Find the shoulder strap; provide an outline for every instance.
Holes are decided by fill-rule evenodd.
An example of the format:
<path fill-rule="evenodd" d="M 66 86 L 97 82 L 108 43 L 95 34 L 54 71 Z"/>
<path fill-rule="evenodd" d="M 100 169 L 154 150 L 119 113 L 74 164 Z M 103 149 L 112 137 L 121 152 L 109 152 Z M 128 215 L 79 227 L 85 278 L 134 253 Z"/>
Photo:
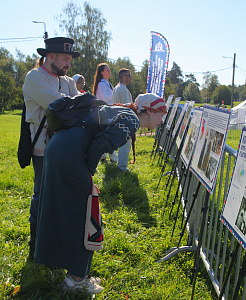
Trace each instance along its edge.
<path fill-rule="evenodd" d="M 108 80 L 107 83 L 104 81 L 99 81 L 102 82 L 107 86 L 109 86 L 113 91 L 113 86 Z"/>
<path fill-rule="evenodd" d="M 32 143 L 32 148 L 34 147 L 42 130 L 43 127 L 46 119 L 46 118 L 45 114 L 39 126 L 38 130 L 35 135 L 34 139 Z"/>

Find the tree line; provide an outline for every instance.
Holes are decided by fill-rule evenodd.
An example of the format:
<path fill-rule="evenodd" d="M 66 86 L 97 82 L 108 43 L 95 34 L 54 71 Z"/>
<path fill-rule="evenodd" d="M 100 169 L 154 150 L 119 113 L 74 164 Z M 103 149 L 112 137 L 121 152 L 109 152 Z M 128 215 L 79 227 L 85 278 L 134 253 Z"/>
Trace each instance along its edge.
<path fill-rule="evenodd" d="M 64 35 L 74 39 L 74 50 L 81 52 L 81 56 L 73 60 L 71 67 L 68 71 L 67 75 L 72 77 L 75 74 L 82 74 L 86 81 L 85 90 L 92 92 L 95 71 L 98 64 L 104 62 L 108 63 L 111 70 L 110 81 L 114 87 L 118 82 L 118 71 L 122 68 L 129 68 L 133 78 L 132 82 L 128 87 L 134 100 L 139 93 L 145 93 L 147 88 L 148 60 L 146 59 L 143 63 L 140 72 L 136 70 L 129 57 L 119 58 L 115 60 L 108 59 L 108 49 L 112 38 L 110 32 L 105 30 L 107 22 L 102 13 L 99 9 L 91 7 L 88 2 L 84 2 L 82 7 L 72 2 L 68 2 L 60 15 L 55 16 L 59 24 L 59 28 L 66 34 Z M 193 100 L 199 103 L 208 103 L 215 104 L 224 102 L 224 104 L 230 105 L 231 101 L 231 86 L 220 85 L 217 75 L 207 72 L 204 73 L 202 87 L 198 84 L 194 74 L 184 75 L 181 69 L 175 61 L 172 67 L 170 71 L 168 71 L 164 95 L 165 99 L 172 94 L 176 97 L 181 97 L 181 100 Z M 0 50 L 0 111 L 22 108 L 23 102 L 22 88 L 25 78 L 27 72 L 34 68 L 39 57 L 37 54 L 29 55 L 25 55 L 16 49 L 16 58 L 6 49 L 2 47 Z M 246 99 L 246 84 L 234 87 L 234 101 L 242 101 Z"/>

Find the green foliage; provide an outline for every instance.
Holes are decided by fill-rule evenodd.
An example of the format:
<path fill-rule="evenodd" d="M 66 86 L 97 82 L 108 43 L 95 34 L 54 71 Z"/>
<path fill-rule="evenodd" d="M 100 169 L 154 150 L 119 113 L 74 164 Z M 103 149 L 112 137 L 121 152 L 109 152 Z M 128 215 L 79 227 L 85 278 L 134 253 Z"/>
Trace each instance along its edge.
<path fill-rule="evenodd" d="M 83 2 L 82 5 L 70 0 L 63 9 L 61 14 L 55 16 L 60 28 L 64 31 L 66 36 L 72 37 L 75 41 L 74 50 L 81 52 L 81 56 L 73 60 L 67 75 L 72 77 L 76 73 L 82 74 L 86 80 L 85 90 L 92 92 L 95 72 L 98 64 L 105 62 L 109 64 L 111 71 L 110 81 L 114 87 L 118 82 L 118 72 L 120 68 L 130 68 L 133 78 L 132 82 L 128 87 L 134 100 L 140 93 L 145 93 L 147 88 L 148 59 L 143 62 L 140 72 L 136 70 L 129 57 L 119 58 L 114 61 L 108 58 L 108 50 L 112 38 L 111 32 L 106 30 L 107 21 L 100 10 L 91 6 L 89 2 Z M 34 68 L 39 57 L 36 53 L 31 56 L 22 54 L 19 50 L 16 50 L 16 58 L 6 49 L 0 47 L 0 69 L 5 75 L 1 75 L 0 90 L 0 110 L 22 108 L 23 96 L 21 90 L 27 72 Z M 172 68 L 167 73 L 164 96 L 166 100 L 169 95 L 173 95 L 184 100 L 184 92 L 191 82 L 199 86 L 193 73 L 185 76 L 185 82 L 180 66 L 174 61 Z M 203 77 L 204 81 L 201 92 L 201 97 L 194 99 L 197 102 L 211 102 L 213 93 L 219 85 L 218 76 L 210 74 L 212 72 L 206 72 Z M 246 85 L 242 85 L 234 88 L 234 100 L 239 99 L 246 100 Z M 9 80 L 9 86 L 6 86 L 6 80 Z"/>
<path fill-rule="evenodd" d="M 208 103 L 212 100 L 212 95 L 215 90 L 219 85 L 218 76 L 214 74 L 213 76 L 212 73 L 208 71 L 206 72 L 205 72 L 203 77 L 204 81 L 203 85 L 201 86 L 203 87 L 201 92 L 202 96 L 203 97 L 205 102 Z"/>
<path fill-rule="evenodd" d="M 168 76 L 167 75 L 165 86 L 164 96 L 166 100 L 167 100 L 170 95 L 174 95 L 175 97 L 175 91 L 172 86 L 170 82 L 170 80 Z"/>
<path fill-rule="evenodd" d="M 88 1 L 83 3 L 83 8 L 71 1 L 67 3 L 67 7 L 63 8 L 63 13 L 56 17 L 59 23 L 59 27 L 66 33 L 66 35 L 74 39 L 74 50 L 79 51 L 82 55 L 73 61 L 71 67 L 68 72 L 68 75 L 72 77 L 76 73 L 82 74 L 86 80 L 85 90 L 92 90 L 95 72 L 98 64 L 106 61 L 111 37 L 111 33 L 106 31 L 105 28 L 107 22 L 100 10 L 91 7 Z"/>
<path fill-rule="evenodd" d="M 149 64 L 147 58 L 143 63 L 140 72 L 138 72 L 139 78 L 139 88 L 141 93 L 145 93 L 147 89 L 147 83 L 148 69 L 149 65 L 147 64 Z M 166 88 L 166 85 L 165 86 Z"/>
<path fill-rule="evenodd" d="M 186 83 L 188 86 L 190 83 L 194 83 L 198 86 L 200 85 L 198 84 L 194 74 L 190 73 L 192 74 L 185 75 Z"/>
<path fill-rule="evenodd" d="M 6 49 L 2 47 L 0 49 L 0 71 L 1 69 L 4 73 L 7 72 L 11 73 L 12 76 L 14 73 L 14 59 L 12 54 Z"/>
<path fill-rule="evenodd" d="M 185 88 L 183 95 L 185 100 L 187 101 L 191 101 L 191 100 L 195 101 L 199 103 L 202 103 L 202 99 L 200 91 L 198 85 L 192 82 Z"/>
<path fill-rule="evenodd" d="M 133 65 L 128 57 L 123 57 L 125 58 L 119 58 L 115 61 L 109 61 L 108 63 L 111 70 L 111 76 L 109 80 L 113 86 L 116 86 L 119 81 L 118 73 L 120 69 L 125 68 L 129 69 L 131 72 L 132 78 L 133 78 L 131 83 L 127 86 L 132 96 L 133 100 L 133 102 L 140 93 L 146 93 L 147 85 L 147 78 L 148 66 L 146 61 L 144 65 L 143 64 L 143 68 L 140 72 L 136 72 L 134 65 Z"/>
<path fill-rule="evenodd" d="M 219 85 L 221 86 L 218 86 L 212 95 L 212 99 L 215 105 L 216 104 L 222 104 L 222 102 L 223 100 L 225 105 L 230 105 L 231 103 L 231 89 L 227 86 L 223 85 Z"/>
<path fill-rule="evenodd" d="M 19 51 L 17 49 L 17 57 L 15 60 L 13 57 L 6 49 L 0 47 L 0 110 L 3 111 L 7 109 L 12 109 L 21 108 L 23 104 L 22 86 L 23 86 L 26 74 L 30 69 L 34 67 L 36 59 L 37 59 L 37 55 L 33 55 L 33 57 L 27 56 L 27 57 Z"/>
<path fill-rule="evenodd" d="M 23 103 L 23 96 L 21 87 L 16 87 L 13 79 L 10 73 L 9 72 L 5 72 L 5 74 L 0 68 L 0 111 L 4 112 L 4 110 L 9 109 L 14 109 L 22 107 Z"/>
<path fill-rule="evenodd" d="M 131 172 L 121 173 L 116 165 L 108 163 L 99 165 L 93 180 L 100 190 L 100 203 L 105 230 L 104 250 L 95 253 L 93 260 L 91 274 L 102 277 L 104 290 L 101 295 L 97 295 L 95 299 L 108 299 L 112 300 L 127 299 L 155 300 L 164 299 L 190 299 L 192 291 L 192 269 L 194 265 L 194 255 L 189 253 L 183 253 L 166 262 L 157 263 L 167 250 L 177 245 L 181 220 L 179 220 L 173 238 L 170 237 L 174 219 L 169 219 L 169 212 L 164 213 L 165 197 L 164 179 L 157 193 L 155 189 L 160 175 L 160 168 L 155 160 L 150 159 L 150 152 L 153 146 L 154 136 L 138 136 L 136 146 L 136 163 L 129 166 Z M 79 292 L 71 293 L 66 292 L 61 289 L 61 283 L 64 277 L 64 271 L 37 264 L 28 258 L 29 221 L 28 223 L 30 201 L 33 190 L 33 171 L 31 166 L 22 170 L 18 165 L 16 154 L 20 129 L 20 110 L 0 115 L 0 209 L 0 279 L 0 299 L 19 299 L 23 300 L 52 299 L 89 299 L 91 298 Z M 215 299 L 216 294 L 202 265 L 200 264 L 194 299 Z M 178 187 L 176 182 L 173 191 Z M 171 163 L 167 168 L 171 169 Z"/>
<path fill-rule="evenodd" d="M 237 86 L 234 87 L 234 100 L 237 99 L 239 100 L 237 101 L 242 101 L 246 100 L 246 83 L 245 85 L 241 85 Z"/>
<path fill-rule="evenodd" d="M 169 71 L 168 72 L 168 76 L 172 84 L 179 84 L 183 82 L 183 75 L 180 67 L 174 62 L 173 61 L 173 65 L 171 70 Z"/>
<path fill-rule="evenodd" d="M 10 72 L 2 72 L 4 71 L 0 69 L 0 108 L 3 110 L 7 110 L 5 109 L 10 108 L 9 103 L 9 99 L 12 99 L 14 96 L 15 84 Z"/>
<path fill-rule="evenodd" d="M 181 68 L 174 62 L 171 71 L 168 71 L 167 76 L 168 81 L 169 80 L 170 84 L 171 85 L 166 88 L 169 90 L 168 95 L 174 94 L 176 98 L 177 97 L 181 97 L 181 100 L 187 99 L 191 99 L 197 102 L 202 102 L 201 94 L 200 93 L 199 89 L 199 85 L 197 82 L 194 74 L 191 74 L 185 75 L 185 81 L 183 80 L 183 76 Z M 189 89 L 187 88 L 192 82 L 195 86 L 191 85 Z M 186 95 L 186 99 L 185 97 L 184 95 Z M 193 97 L 198 97 L 196 98 Z"/>

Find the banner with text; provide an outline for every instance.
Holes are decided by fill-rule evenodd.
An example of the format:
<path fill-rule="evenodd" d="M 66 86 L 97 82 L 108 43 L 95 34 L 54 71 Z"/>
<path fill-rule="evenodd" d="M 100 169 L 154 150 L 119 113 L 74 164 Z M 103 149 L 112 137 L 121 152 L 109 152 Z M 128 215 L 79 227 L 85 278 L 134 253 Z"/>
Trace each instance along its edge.
<path fill-rule="evenodd" d="M 199 133 L 191 163 L 191 170 L 210 193 L 211 195 L 215 186 L 221 160 L 224 150 L 226 142 L 230 120 L 231 114 L 231 110 L 223 108 L 217 108 L 217 107 L 205 104 L 203 109 L 202 118 L 200 126 Z"/>
<path fill-rule="evenodd" d="M 149 66 L 148 70 L 147 85 L 147 93 L 154 93 L 162 97 L 164 96 L 164 92 L 168 65 L 170 49 L 169 50 L 169 45 L 165 37 L 158 33 L 151 31 L 150 53 Z"/>

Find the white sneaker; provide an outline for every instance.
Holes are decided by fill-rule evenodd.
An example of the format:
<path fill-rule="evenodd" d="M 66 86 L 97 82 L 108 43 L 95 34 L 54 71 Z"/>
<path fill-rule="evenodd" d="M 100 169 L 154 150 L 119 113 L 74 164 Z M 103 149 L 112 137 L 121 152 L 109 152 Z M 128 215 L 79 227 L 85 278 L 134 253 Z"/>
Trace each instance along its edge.
<path fill-rule="evenodd" d="M 118 155 L 116 151 L 114 150 L 112 154 L 109 154 L 110 161 L 113 162 L 117 163 L 118 161 Z"/>
<path fill-rule="evenodd" d="M 102 280 L 98 277 L 92 276 L 89 275 L 89 277 L 87 274 L 86 278 L 87 278 L 92 282 L 98 285 L 102 284 Z"/>
<path fill-rule="evenodd" d="M 86 292 L 90 294 L 98 294 L 102 292 L 103 291 L 103 287 L 100 286 L 90 280 L 90 278 L 85 278 L 79 281 L 75 281 L 72 277 L 71 275 L 67 274 L 63 282 L 63 288 L 67 290 L 80 290 Z"/>

